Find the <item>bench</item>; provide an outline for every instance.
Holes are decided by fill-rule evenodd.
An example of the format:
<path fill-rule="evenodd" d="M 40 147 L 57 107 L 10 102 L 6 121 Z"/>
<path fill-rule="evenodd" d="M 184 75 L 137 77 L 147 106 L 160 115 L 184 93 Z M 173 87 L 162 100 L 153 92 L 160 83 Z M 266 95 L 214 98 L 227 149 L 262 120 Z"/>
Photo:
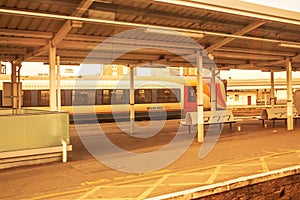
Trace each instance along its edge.
<path fill-rule="evenodd" d="M 273 127 L 275 127 L 275 121 L 278 120 L 284 120 L 286 125 L 287 117 L 287 108 L 271 108 L 267 109 L 263 109 L 259 120 L 262 120 L 262 125 L 264 128 L 265 124 L 265 120 L 272 120 L 273 122 Z M 292 115 L 295 120 L 300 118 L 295 108 L 293 108 L 293 113 Z"/>
<path fill-rule="evenodd" d="M 219 124 L 221 128 L 222 123 L 223 124 L 229 124 L 230 126 L 230 130 L 232 130 L 232 123 L 236 123 L 236 120 L 235 120 L 231 110 L 218 110 L 218 111 L 211 112 L 213 111 L 204 111 L 203 114 L 203 124 L 206 125 Z M 183 121 L 179 123 L 185 126 L 188 126 L 188 131 L 190 135 L 191 132 L 191 126 L 194 126 L 198 124 L 198 117 L 197 112 L 187 112 L 185 117 L 184 121 Z"/>

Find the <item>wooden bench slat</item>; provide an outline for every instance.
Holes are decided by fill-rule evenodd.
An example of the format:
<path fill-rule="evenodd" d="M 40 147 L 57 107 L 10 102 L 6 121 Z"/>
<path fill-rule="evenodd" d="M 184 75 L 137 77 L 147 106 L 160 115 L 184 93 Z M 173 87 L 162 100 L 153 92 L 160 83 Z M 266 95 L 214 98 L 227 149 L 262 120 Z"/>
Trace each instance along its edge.
<path fill-rule="evenodd" d="M 236 120 L 235 120 L 231 110 L 220 110 L 212 112 L 210 111 L 204 111 L 203 114 L 203 124 L 205 125 L 220 124 L 230 124 L 230 131 L 232 128 L 232 123 L 236 123 Z M 196 112 L 187 112 L 184 121 L 180 122 L 182 125 L 189 126 L 189 135 L 190 133 L 190 127 L 193 126 L 198 125 L 198 113 Z"/>
<path fill-rule="evenodd" d="M 264 128 L 265 124 L 265 120 L 268 120 L 273 121 L 273 127 L 275 127 L 275 120 L 287 120 L 287 108 L 267 108 L 269 109 L 264 109 L 261 114 L 261 116 L 259 120 L 262 120 L 262 125 Z M 293 118 L 295 119 L 299 119 L 300 117 L 300 115 L 299 117 L 297 111 L 293 106 Z"/>

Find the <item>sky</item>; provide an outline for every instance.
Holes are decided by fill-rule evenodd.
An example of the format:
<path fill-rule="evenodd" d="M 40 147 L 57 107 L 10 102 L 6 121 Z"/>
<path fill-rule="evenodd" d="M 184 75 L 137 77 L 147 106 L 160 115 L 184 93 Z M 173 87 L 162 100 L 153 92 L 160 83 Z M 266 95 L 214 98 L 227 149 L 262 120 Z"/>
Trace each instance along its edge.
<path fill-rule="evenodd" d="M 240 0 L 243 1 L 249 2 L 253 3 L 260 4 L 273 7 L 278 8 L 300 12 L 300 5 L 299 0 Z"/>
<path fill-rule="evenodd" d="M 228 71 L 221 71 L 221 78 L 226 79 L 232 78 L 233 79 L 245 79 L 245 78 L 249 79 L 260 78 L 268 78 L 270 77 L 270 73 L 266 72 L 262 72 L 258 70 L 250 70 L 252 71 L 244 70 L 230 70 Z M 239 0 L 242 1 L 246 1 L 248 2 L 260 4 L 273 7 L 300 12 L 300 4 L 299 0 Z M 40 66 L 43 64 L 39 63 L 23 63 L 22 71 L 22 75 L 32 75 L 33 71 L 35 76 L 39 73 L 48 73 L 48 66 Z M 285 78 L 285 72 L 278 72 L 276 73 L 275 74 L 275 78 Z M 62 70 L 61 70 L 63 75 L 65 69 L 68 69 L 73 67 L 67 66 L 61 66 Z M 73 66 L 74 72 L 75 76 L 79 71 L 78 66 L 74 67 Z M 297 73 L 293 73 L 293 77 L 298 78 L 300 78 L 300 74 L 298 71 Z M 10 71 L 9 68 L 11 67 L 8 67 L 8 72 Z M 38 69 L 39 71 L 36 70 Z"/>

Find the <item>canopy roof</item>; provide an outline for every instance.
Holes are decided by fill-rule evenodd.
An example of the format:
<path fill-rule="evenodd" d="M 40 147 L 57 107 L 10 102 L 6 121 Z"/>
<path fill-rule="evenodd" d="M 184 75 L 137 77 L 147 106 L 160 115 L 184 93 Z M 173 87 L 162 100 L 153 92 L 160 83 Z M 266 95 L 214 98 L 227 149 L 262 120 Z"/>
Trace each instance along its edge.
<path fill-rule="evenodd" d="M 105 41 L 102 45 L 98 55 L 90 55 L 89 58 L 93 57 L 118 64 L 131 65 L 138 65 L 150 63 L 159 63 L 171 66 L 179 66 L 188 67 L 192 66 L 187 60 L 194 56 L 197 50 L 202 50 L 202 46 L 210 54 L 219 69 L 259 69 L 269 71 L 285 70 L 285 63 L 291 59 L 294 71 L 300 69 L 300 13 L 267 7 L 235 0 L 113 0 L 0 0 L 0 61 L 35 61 L 48 62 L 49 45 L 55 46 L 62 64 L 80 64 L 99 43 Z M 186 35 L 177 35 L 178 32 Z M 113 36 L 122 32 L 122 35 Z M 127 30 L 133 30 L 124 33 Z"/>

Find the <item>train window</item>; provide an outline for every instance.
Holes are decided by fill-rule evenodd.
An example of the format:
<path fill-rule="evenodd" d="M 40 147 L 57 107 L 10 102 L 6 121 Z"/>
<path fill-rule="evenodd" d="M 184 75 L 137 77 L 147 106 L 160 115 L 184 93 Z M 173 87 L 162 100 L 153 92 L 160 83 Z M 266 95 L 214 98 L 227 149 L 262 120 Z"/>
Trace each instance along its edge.
<path fill-rule="evenodd" d="M 170 103 L 179 102 L 180 100 L 180 89 L 158 89 L 157 92 L 157 102 L 160 103 Z"/>
<path fill-rule="evenodd" d="M 111 90 L 113 89 L 106 89 L 102 90 L 102 102 L 104 105 L 117 104 L 123 104 L 127 103 L 128 98 L 126 98 L 126 94 L 125 90 L 119 89 Z"/>
<path fill-rule="evenodd" d="M 135 103 L 138 104 L 147 103 L 151 103 L 152 101 L 152 90 L 150 89 L 138 89 L 136 90 L 135 91 Z"/>
<path fill-rule="evenodd" d="M 73 90 L 72 95 L 73 105 L 95 105 L 95 90 Z"/>
<path fill-rule="evenodd" d="M 72 90 L 61 90 L 61 105 L 64 106 L 71 106 L 72 104 Z"/>
<path fill-rule="evenodd" d="M 96 100 L 95 98 L 96 102 L 96 105 L 101 105 L 102 103 L 102 90 L 98 89 L 96 91 L 96 98 L 95 96 Z"/>
<path fill-rule="evenodd" d="M 188 89 L 188 102 L 196 102 L 196 86 L 189 86 Z"/>
<path fill-rule="evenodd" d="M 31 105 L 31 90 L 23 90 L 22 93 L 23 98 L 22 103 L 23 101 L 23 106 L 28 107 L 32 106 Z"/>
<path fill-rule="evenodd" d="M 0 107 L 2 107 L 2 90 L 0 90 Z"/>
<path fill-rule="evenodd" d="M 51 104 L 49 103 L 50 99 L 49 90 L 40 90 L 38 93 L 38 106 L 48 106 Z"/>
<path fill-rule="evenodd" d="M 236 94 L 235 97 L 235 101 L 239 101 L 239 94 Z"/>

